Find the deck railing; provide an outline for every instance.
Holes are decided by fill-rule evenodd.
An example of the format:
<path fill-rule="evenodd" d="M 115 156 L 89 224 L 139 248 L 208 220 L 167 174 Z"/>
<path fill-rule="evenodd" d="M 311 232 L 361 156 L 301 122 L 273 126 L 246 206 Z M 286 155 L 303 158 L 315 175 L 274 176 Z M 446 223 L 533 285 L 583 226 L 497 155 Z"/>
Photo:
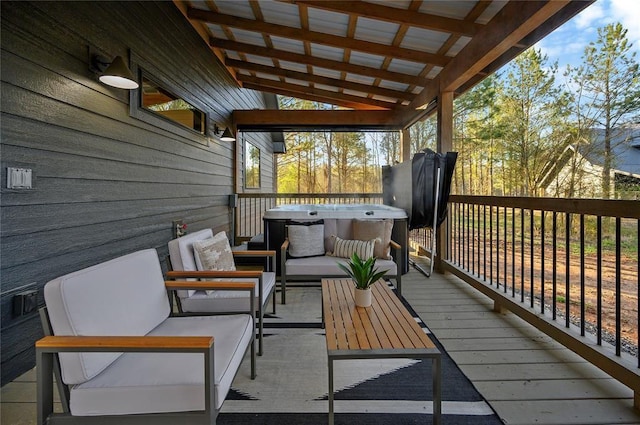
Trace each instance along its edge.
<path fill-rule="evenodd" d="M 640 357 L 638 353 L 640 323 L 638 314 L 640 298 L 640 203 L 636 201 L 466 196 L 451 195 L 447 225 L 441 231 L 447 239 L 444 267 L 495 300 L 496 308 L 505 307 L 533 324 L 633 389 L 636 395 L 636 405 L 640 408 Z M 429 247 L 428 232 L 423 232 L 424 245 Z"/>
<path fill-rule="evenodd" d="M 442 255 L 444 268 L 494 300 L 496 309 L 506 308 L 526 320 L 634 390 L 636 407 L 640 407 L 640 359 L 638 355 L 640 294 L 640 205 L 638 201 L 470 196 L 452 195 L 449 200 L 448 219 L 438 232 L 446 239 L 446 252 Z M 269 208 L 288 203 L 382 203 L 382 194 L 272 194 L 252 195 L 239 195 L 239 207 L 237 212 L 239 236 L 246 238 L 262 232 L 262 214 Z M 430 228 L 410 231 L 411 244 L 423 247 L 430 247 Z"/>

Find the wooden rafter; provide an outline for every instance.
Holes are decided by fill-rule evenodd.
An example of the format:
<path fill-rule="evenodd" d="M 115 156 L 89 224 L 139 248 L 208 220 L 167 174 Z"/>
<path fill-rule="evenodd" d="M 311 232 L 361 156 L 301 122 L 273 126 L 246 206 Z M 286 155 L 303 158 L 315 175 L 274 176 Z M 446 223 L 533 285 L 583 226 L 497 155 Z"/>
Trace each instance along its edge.
<path fill-rule="evenodd" d="M 353 15 L 405 25 L 464 36 L 473 37 L 483 25 L 472 22 L 412 11 L 373 3 L 319 0 L 293 0 L 297 4 L 304 4 L 317 8 Z"/>
<path fill-rule="evenodd" d="M 348 48 L 370 54 L 394 57 L 409 61 L 440 66 L 444 66 L 450 61 L 449 57 L 406 48 L 399 48 L 377 43 L 354 39 L 287 26 L 274 24 L 212 12 L 194 8 L 189 8 L 187 12 L 189 19 L 197 20 L 219 25 L 223 25 L 260 33 L 265 33 L 291 39 L 342 48 Z"/>
<path fill-rule="evenodd" d="M 213 38 L 209 40 L 210 46 L 225 50 L 248 53 L 249 54 L 270 58 L 276 58 L 281 60 L 329 69 L 371 77 L 379 78 L 384 80 L 424 87 L 428 80 L 421 77 L 359 65 L 344 62 L 306 55 L 249 44 Z"/>
<path fill-rule="evenodd" d="M 310 94 L 323 97 L 327 99 L 333 99 L 333 98 L 358 104 L 374 106 L 378 108 L 391 109 L 397 106 L 394 103 L 341 93 L 295 84 L 287 83 L 283 83 L 279 81 L 254 77 L 238 73 L 237 77 L 247 88 L 247 83 L 251 84 L 255 87 L 260 87 L 260 89 L 268 92 L 275 93 L 274 89 L 279 89 L 286 90 L 293 93 L 297 93 L 297 97 L 305 98 L 305 94 Z"/>
<path fill-rule="evenodd" d="M 344 89 L 388 97 L 400 100 L 412 100 L 414 95 L 410 93 L 377 87 L 373 87 L 369 85 L 342 80 L 290 70 L 237 60 L 227 59 L 224 65 L 237 69 L 241 69 L 258 72 L 264 74 L 280 76 L 308 82 L 316 84 L 339 87 Z"/>

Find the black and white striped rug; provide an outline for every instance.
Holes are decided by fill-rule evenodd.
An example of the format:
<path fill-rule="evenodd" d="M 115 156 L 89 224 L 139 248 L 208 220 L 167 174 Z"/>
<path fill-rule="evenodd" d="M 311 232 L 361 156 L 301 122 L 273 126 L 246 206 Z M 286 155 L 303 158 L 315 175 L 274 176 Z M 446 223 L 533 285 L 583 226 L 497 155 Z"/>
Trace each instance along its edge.
<path fill-rule="evenodd" d="M 257 360 L 257 379 L 249 380 L 249 362 L 245 361 L 224 404 L 217 423 L 223 425 L 257 424 L 272 425 L 296 425 L 327 424 L 328 368 L 324 331 L 321 327 L 321 289 L 316 287 L 297 287 L 288 289 L 286 306 L 277 305 L 278 312 L 265 320 L 264 355 Z M 379 425 L 432 424 L 431 361 L 405 359 L 338 360 L 334 363 L 335 381 L 335 425 Z M 414 315 L 442 352 L 442 424 L 501 425 L 502 421 L 448 355 L 420 318 Z"/>

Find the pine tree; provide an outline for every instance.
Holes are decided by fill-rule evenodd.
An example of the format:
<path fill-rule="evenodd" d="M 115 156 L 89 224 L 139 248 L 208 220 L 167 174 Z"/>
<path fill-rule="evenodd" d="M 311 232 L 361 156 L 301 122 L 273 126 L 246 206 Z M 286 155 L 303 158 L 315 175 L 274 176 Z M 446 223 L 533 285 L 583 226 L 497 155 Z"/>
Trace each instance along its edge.
<path fill-rule="evenodd" d="M 583 63 L 579 68 L 569 69 L 569 74 L 576 83 L 583 94 L 583 121 L 593 122 L 604 132 L 604 142 L 601 154 L 603 159 L 602 176 L 602 196 L 608 199 L 611 195 L 611 172 L 614 160 L 612 153 L 612 141 L 616 136 L 616 132 L 623 128 L 625 124 L 638 119 L 640 110 L 640 71 L 635 52 L 631 52 L 632 45 L 627 38 L 627 31 L 619 22 L 598 29 L 598 38 L 586 47 L 583 56 Z"/>

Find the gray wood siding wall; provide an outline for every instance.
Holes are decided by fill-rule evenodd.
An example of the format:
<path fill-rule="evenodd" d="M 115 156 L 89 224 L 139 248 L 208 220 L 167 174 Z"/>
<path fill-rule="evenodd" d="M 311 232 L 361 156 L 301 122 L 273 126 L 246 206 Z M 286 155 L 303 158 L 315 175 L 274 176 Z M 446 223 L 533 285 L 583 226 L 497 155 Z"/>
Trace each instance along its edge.
<path fill-rule="evenodd" d="M 35 173 L 35 189 L 28 191 L 0 191 L 1 363 L 3 384 L 34 366 L 33 342 L 42 334 L 37 314 L 14 318 L 11 310 L 12 295 L 26 289 L 39 289 L 39 303 L 43 305 L 42 286 L 53 278 L 139 249 L 156 248 L 162 260 L 167 254 L 167 243 L 172 237 L 171 220 L 182 218 L 190 231 L 210 227 L 217 231 L 230 229 L 228 197 L 236 187 L 234 168 L 238 158 L 234 143 L 222 142 L 214 136 L 197 140 L 129 116 L 129 92 L 102 85 L 89 70 L 88 47 L 108 56 L 138 57 L 144 69 L 170 83 L 174 92 L 203 106 L 209 117 L 208 127 L 230 125 L 231 110 L 264 107 L 262 94 L 238 88 L 206 45 L 171 2 L 1 2 L 1 152 L 3 189 L 6 185 L 6 166 L 27 165 Z M 263 183 L 269 192 L 273 186 L 273 161 L 269 134 L 251 136 L 262 150 Z"/>

